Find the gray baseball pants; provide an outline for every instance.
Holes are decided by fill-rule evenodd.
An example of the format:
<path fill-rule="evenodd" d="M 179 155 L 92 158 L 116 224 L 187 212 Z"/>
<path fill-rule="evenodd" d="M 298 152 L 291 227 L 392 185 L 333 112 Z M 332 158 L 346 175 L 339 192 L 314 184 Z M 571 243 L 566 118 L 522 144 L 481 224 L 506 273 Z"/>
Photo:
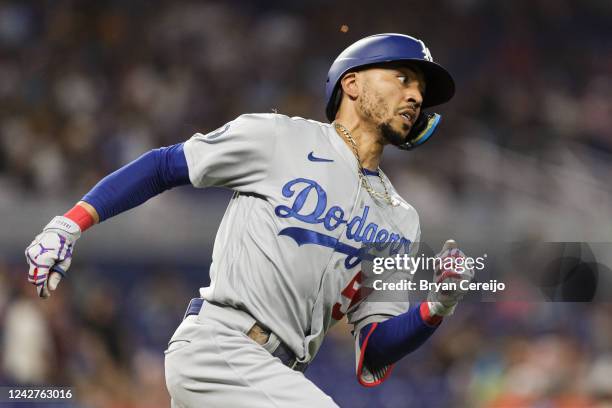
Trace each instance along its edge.
<path fill-rule="evenodd" d="M 333 400 L 325 394 L 300 372 L 292 370 L 266 350 L 273 338 L 262 346 L 246 335 L 255 322 L 251 316 L 234 308 L 217 306 L 207 303 L 197 315 L 188 316 L 179 326 L 169 342 L 168 348 L 165 352 L 165 368 L 166 382 L 171 398 L 171 408 L 246 407 L 250 408 L 269 407 L 302 407 L 306 408 L 319 407 L 337 407 Z"/>

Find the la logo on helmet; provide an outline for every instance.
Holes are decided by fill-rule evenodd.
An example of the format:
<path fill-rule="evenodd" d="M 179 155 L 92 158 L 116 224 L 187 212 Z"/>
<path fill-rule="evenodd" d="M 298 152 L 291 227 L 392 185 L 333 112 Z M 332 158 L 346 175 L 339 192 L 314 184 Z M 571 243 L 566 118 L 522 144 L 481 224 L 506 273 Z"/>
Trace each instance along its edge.
<path fill-rule="evenodd" d="M 418 40 L 422 47 L 423 57 L 424 59 L 428 61 L 433 62 L 433 59 L 431 54 L 429 50 L 425 45 L 423 41 L 419 40 Z"/>

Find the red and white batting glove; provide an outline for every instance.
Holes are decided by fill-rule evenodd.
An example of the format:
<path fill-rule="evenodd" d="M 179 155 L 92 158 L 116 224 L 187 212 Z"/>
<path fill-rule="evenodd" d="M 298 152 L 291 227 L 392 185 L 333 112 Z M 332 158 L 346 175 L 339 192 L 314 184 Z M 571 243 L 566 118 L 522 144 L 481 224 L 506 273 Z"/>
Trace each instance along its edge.
<path fill-rule="evenodd" d="M 460 286 L 460 281 L 468 281 L 468 284 L 474 277 L 474 269 L 465 267 L 465 255 L 458 247 L 457 243 L 452 239 L 446 241 L 440 253 L 435 256 L 442 260 L 442 268 L 437 268 L 434 272 L 434 282 L 439 283 L 455 283 L 454 289 L 450 290 L 430 291 L 428 295 L 428 307 L 430 316 L 447 316 L 453 314 L 457 304 L 465 295 L 467 291 Z"/>
<path fill-rule="evenodd" d="M 56 216 L 31 243 L 27 248 L 25 252 L 26 259 L 29 265 L 28 277 L 28 281 L 36 286 L 38 295 L 44 298 L 48 298 L 57 287 L 63 276 L 64 277 L 71 264 L 73 248 L 76 241 L 81 236 L 81 229 L 76 222 L 64 216 Z"/>

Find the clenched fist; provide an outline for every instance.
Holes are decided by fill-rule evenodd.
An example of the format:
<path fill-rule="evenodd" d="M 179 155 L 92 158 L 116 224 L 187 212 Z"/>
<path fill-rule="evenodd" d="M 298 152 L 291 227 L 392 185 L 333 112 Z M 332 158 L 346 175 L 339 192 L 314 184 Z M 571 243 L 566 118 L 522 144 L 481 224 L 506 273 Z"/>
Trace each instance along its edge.
<path fill-rule="evenodd" d="M 75 242 L 81 236 L 81 231 L 78 225 L 70 219 L 63 216 L 56 216 L 31 243 L 27 248 L 25 252 L 26 259 L 29 265 L 28 277 L 28 281 L 36 286 L 38 295 L 41 297 L 46 298 L 50 296 L 66 273 L 71 264 L 72 254 Z"/>
<path fill-rule="evenodd" d="M 457 304 L 464 296 L 466 291 L 461 288 L 460 281 L 466 281 L 470 282 L 474 277 L 474 272 L 473 268 L 467 268 L 464 263 L 466 256 L 458 247 L 457 243 L 453 240 L 447 240 L 444 245 L 440 253 L 435 256 L 441 260 L 441 267 L 435 270 L 433 280 L 435 283 L 442 284 L 454 283 L 456 285 L 447 285 L 455 288 L 449 290 L 429 291 L 428 300 L 430 313 L 440 316 L 445 316 L 453 314 Z M 460 258 L 462 262 L 457 262 Z"/>

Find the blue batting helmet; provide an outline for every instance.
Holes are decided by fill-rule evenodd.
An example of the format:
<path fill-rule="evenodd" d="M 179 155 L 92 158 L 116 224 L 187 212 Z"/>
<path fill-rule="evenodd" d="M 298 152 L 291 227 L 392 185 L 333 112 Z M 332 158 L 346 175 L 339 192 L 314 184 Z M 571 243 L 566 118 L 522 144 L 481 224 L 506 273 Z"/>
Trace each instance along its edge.
<path fill-rule="evenodd" d="M 410 62 L 417 66 L 424 73 L 426 84 L 426 89 L 423 99 L 422 107 L 426 108 L 444 103 L 451 99 L 455 91 L 454 80 L 446 69 L 434 62 L 428 49 L 422 41 L 407 35 L 389 33 L 369 36 L 358 41 L 346 48 L 335 60 L 329 70 L 326 85 L 326 115 L 328 120 L 333 121 L 341 100 L 340 80 L 347 72 L 368 66 L 391 62 L 405 61 Z"/>

